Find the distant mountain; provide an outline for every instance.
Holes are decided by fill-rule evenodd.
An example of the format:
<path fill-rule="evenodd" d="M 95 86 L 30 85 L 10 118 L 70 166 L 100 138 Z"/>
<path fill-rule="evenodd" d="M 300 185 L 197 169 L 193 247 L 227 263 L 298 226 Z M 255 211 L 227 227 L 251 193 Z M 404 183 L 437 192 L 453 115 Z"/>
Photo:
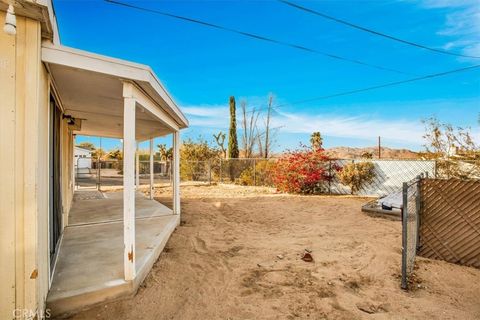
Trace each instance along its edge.
<path fill-rule="evenodd" d="M 366 147 L 362 148 L 344 147 L 333 147 L 325 150 L 326 154 L 332 158 L 347 159 L 353 159 L 362 158 L 362 155 L 367 152 L 372 154 L 374 159 L 378 159 L 378 147 Z M 415 159 L 419 158 L 419 153 L 406 149 L 396 149 L 385 147 L 381 147 L 381 159 Z"/>

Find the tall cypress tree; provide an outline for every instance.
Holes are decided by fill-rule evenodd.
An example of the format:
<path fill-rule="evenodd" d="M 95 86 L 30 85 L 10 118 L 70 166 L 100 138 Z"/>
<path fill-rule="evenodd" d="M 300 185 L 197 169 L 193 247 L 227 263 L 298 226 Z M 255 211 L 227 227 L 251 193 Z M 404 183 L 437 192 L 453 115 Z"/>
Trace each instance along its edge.
<path fill-rule="evenodd" d="M 230 107 L 230 126 L 229 130 L 228 151 L 228 158 L 232 159 L 233 158 L 238 158 L 239 156 L 239 152 L 237 136 L 236 123 L 236 105 L 234 96 L 231 96 L 229 101 Z"/>

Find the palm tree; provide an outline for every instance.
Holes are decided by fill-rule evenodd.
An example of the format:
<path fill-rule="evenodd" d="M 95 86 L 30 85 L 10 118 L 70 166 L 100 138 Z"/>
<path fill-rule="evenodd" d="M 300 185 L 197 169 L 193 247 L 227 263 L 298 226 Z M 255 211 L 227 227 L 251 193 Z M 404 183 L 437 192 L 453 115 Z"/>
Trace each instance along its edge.
<path fill-rule="evenodd" d="M 311 145 L 313 150 L 316 151 L 322 149 L 323 143 L 323 139 L 321 136 L 320 132 L 313 132 L 310 139 Z"/>
<path fill-rule="evenodd" d="M 167 148 L 166 144 L 160 144 L 158 145 L 160 158 L 161 160 L 166 162 L 166 172 L 169 173 L 170 171 L 170 163 L 173 159 L 173 147 Z"/>

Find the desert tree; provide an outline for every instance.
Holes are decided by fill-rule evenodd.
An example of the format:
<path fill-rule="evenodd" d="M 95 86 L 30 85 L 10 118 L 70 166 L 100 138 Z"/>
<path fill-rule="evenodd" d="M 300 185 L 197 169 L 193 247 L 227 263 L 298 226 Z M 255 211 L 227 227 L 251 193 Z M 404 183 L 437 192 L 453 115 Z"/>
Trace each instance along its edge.
<path fill-rule="evenodd" d="M 118 148 L 116 148 L 108 152 L 107 156 L 110 160 L 111 159 L 119 161 L 123 159 L 123 152 Z"/>
<path fill-rule="evenodd" d="M 470 129 L 461 127 L 455 127 L 447 123 L 441 123 L 437 118 L 430 118 L 423 121 L 425 125 L 425 133 L 423 137 L 425 140 L 425 157 L 429 159 L 435 159 L 437 162 L 437 172 L 442 176 L 448 178 L 454 177 L 461 178 L 467 178 L 471 176 L 478 176 L 480 173 L 480 146 L 475 142 Z"/>
<path fill-rule="evenodd" d="M 106 153 L 102 148 L 96 148 L 92 150 L 91 155 L 92 155 L 92 159 L 97 160 L 101 160 L 105 157 Z"/>
<path fill-rule="evenodd" d="M 364 151 L 364 153 L 363 151 L 360 157 L 363 159 L 373 159 L 373 153 L 368 151 Z"/>
<path fill-rule="evenodd" d="M 267 158 L 271 156 L 271 151 L 272 147 L 275 142 L 275 138 L 279 128 L 272 128 L 272 119 L 274 108 L 273 106 L 274 98 L 273 94 L 269 94 L 265 117 L 262 116 L 263 122 L 263 128 L 256 126 L 256 142 L 258 149 L 259 157 L 263 158 Z M 257 110 L 258 113 L 261 110 Z"/>
<path fill-rule="evenodd" d="M 182 179 L 197 181 L 205 174 L 206 163 L 212 161 L 210 160 L 218 159 L 220 151 L 209 144 L 206 140 L 199 136 L 195 141 L 190 138 L 184 140 L 180 148 L 180 174 Z"/>
<path fill-rule="evenodd" d="M 78 144 L 77 143 L 77 147 L 78 147 L 92 151 L 96 149 L 94 144 L 90 142 L 82 142 Z"/>
<path fill-rule="evenodd" d="M 273 105 L 273 94 L 270 94 L 268 99 L 267 114 L 265 121 L 265 135 L 264 133 L 265 138 L 263 146 L 264 148 L 263 157 L 268 158 L 270 154 L 271 145 L 272 145 L 271 139 L 272 139 L 271 133 L 271 129 L 270 124 L 271 126 L 271 120 Z"/>
<path fill-rule="evenodd" d="M 219 134 L 213 134 L 213 136 L 217 145 L 220 149 L 221 152 L 223 156 L 223 158 L 226 158 L 227 154 L 227 149 L 225 146 L 226 133 L 225 133 L 221 131 L 217 133 Z"/>
<path fill-rule="evenodd" d="M 237 136 L 236 123 L 236 108 L 235 97 L 231 96 L 229 100 L 230 114 L 229 140 L 228 141 L 228 158 L 232 159 L 233 158 L 238 158 L 239 156 L 239 152 Z"/>
<path fill-rule="evenodd" d="M 166 144 L 160 144 L 157 146 L 159 150 L 158 154 L 159 154 L 161 160 L 166 161 L 171 161 L 173 158 L 173 147 L 167 148 Z"/>
<path fill-rule="evenodd" d="M 256 138 L 257 142 L 258 156 L 260 158 L 264 158 L 264 151 L 263 144 L 264 136 L 264 132 L 261 132 L 260 128 L 257 125 L 256 129 L 257 133 Z"/>
<path fill-rule="evenodd" d="M 242 119 L 241 123 L 242 125 L 242 145 L 244 152 L 244 158 L 251 158 L 253 154 L 254 148 L 257 141 L 257 124 L 259 113 L 254 107 L 251 111 L 247 111 L 247 105 L 246 101 L 241 101 Z"/>

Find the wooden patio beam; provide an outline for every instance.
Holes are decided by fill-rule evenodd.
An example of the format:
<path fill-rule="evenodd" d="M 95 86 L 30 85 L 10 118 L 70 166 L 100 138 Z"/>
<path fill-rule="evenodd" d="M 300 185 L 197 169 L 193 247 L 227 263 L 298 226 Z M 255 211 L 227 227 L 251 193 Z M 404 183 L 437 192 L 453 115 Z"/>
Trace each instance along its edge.
<path fill-rule="evenodd" d="M 124 116 L 123 133 L 124 155 L 124 174 L 123 181 L 124 185 L 123 196 L 123 211 L 124 215 L 123 219 L 124 231 L 124 276 L 127 281 L 135 279 L 136 275 L 135 264 L 135 181 L 135 164 L 136 150 L 135 127 L 135 119 L 136 99 L 124 90 Z"/>

